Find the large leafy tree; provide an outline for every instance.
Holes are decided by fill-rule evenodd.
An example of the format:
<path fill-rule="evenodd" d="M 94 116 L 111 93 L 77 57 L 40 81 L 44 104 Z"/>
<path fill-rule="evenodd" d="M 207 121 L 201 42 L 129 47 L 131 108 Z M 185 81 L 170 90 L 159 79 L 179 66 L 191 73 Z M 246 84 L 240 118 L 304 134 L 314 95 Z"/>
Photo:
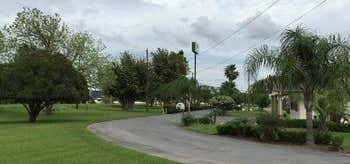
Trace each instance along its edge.
<path fill-rule="evenodd" d="M 92 35 L 86 32 L 74 32 L 63 22 L 59 14 L 46 14 L 38 9 L 36 8 L 24 8 L 21 12 L 17 13 L 15 20 L 4 28 L 4 34 L 6 41 L 6 46 L 7 52 L 2 54 L 2 60 L 8 60 L 2 62 L 8 62 L 14 59 L 16 50 L 23 44 L 29 45 L 36 48 L 45 49 L 53 53 L 60 53 L 66 56 L 72 62 L 74 67 L 85 76 L 90 87 L 96 87 L 97 81 L 96 72 L 105 60 L 105 56 L 103 52 L 105 48 L 104 44 L 99 40 L 94 39 Z"/>
<path fill-rule="evenodd" d="M 86 100 L 88 96 L 88 90 L 86 80 L 72 65 L 72 63 L 61 54 L 57 53 L 53 53 L 48 50 L 33 48 L 25 46 L 18 50 L 13 61 L 3 65 L 1 73 L 0 84 L 2 93 L 1 96 L 2 99 L 8 99 L 23 104 L 28 113 L 30 122 L 35 122 L 40 112 L 49 105 L 59 102 L 78 103 L 83 100 Z"/>
<path fill-rule="evenodd" d="M 115 62 L 112 69 L 114 73 L 115 77 L 109 89 L 110 94 L 118 99 L 122 106 L 123 110 L 128 111 L 132 111 L 134 106 L 134 102 L 138 99 L 144 95 L 144 86 L 145 82 L 144 80 L 146 76 L 145 72 L 146 68 L 146 62 L 143 60 L 138 60 L 133 57 L 129 52 L 123 52 L 119 62 Z"/>
<path fill-rule="evenodd" d="M 97 73 L 98 75 L 98 70 L 102 68 L 102 66 L 108 63 L 108 57 L 103 54 L 105 47 L 101 40 L 97 40 L 90 34 L 86 32 L 77 32 L 69 35 L 64 48 L 66 57 L 72 61 L 74 66 L 78 71 L 82 73 L 87 80 L 89 85 L 94 88 L 98 87 L 98 80 Z"/>
<path fill-rule="evenodd" d="M 9 43 L 9 47 L 11 47 L 13 53 L 19 47 L 24 44 L 39 48 L 50 50 L 52 52 L 63 52 L 63 48 L 69 32 L 69 28 L 64 24 L 58 14 L 51 15 L 47 15 L 38 9 L 24 8 L 21 12 L 17 13 L 17 15 L 13 23 L 5 27 L 5 33 Z"/>
<path fill-rule="evenodd" d="M 158 51 L 152 52 L 152 58 L 153 56 L 152 62 L 152 66 L 154 71 L 156 75 L 156 79 L 160 81 L 160 83 L 165 84 L 170 82 L 180 77 L 181 76 L 187 75 L 188 71 L 188 63 L 184 55 L 184 52 L 182 51 L 177 52 L 169 51 L 165 49 L 160 49 L 160 48 L 156 50 Z"/>
<path fill-rule="evenodd" d="M 335 50 L 343 46 L 342 42 L 333 42 L 326 38 L 318 36 L 308 31 L 301 27 L 297 27 L 295 30 L 287 30 L 283 33 L 281 41 L 281 47 L 278 49 L 270 49 L 269 47 L 265 46 L 259 49 L 254 50 L 249 56 L 246 61 L 246 70 L 250 76 L 255 78 L 258 70 L 262 67 L 267 67 L 272 69 L 276 75 L 280 78 L 279 82 L 282 86 L 291 87 L 297 86 L 301 91 L 303 95 L 305 108 L 306 108 L 307 126 L 307 144 L 314 144 L 312 113 L 315 94 L 327 85 L 333 77 L 335 73 L 334 65 L 331 61 L 337 53 L 334 53 Z"/>
<path fill-rule="evenodd" d="M 156 93 L 161 93 L 161 90 L 164 89 L 164 86 L 169 83 L 179 78 L 179 77 L 187 75 L 188 71 L 188 63 L 184 55 L 183 51 L 176 52 L 165 50 L 167 49 L 162 49 L 158 48 L 156 51 L 151 53 L 153 58 L 152 57 L 152 62 L 151 66 L 152 72 L 154 72 L 153 76 L 152 87 L 159 92 Z M 166 96 L 163 94 L 156 94 L 158 99 L 162 100 L 165 104 L 165 108 L 168 108 L 170 104 L 171 98 L 171 96 Z"/>

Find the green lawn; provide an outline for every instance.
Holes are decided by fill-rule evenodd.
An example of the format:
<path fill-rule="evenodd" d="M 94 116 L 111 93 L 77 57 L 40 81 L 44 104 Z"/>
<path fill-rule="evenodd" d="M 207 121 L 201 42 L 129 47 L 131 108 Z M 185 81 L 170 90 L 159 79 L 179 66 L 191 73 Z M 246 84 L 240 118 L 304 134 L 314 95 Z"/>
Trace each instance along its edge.
<path fill-rule="evenodd" d="M 153 115 L 161 113 L 156 109 L 152 109 L 148 112 L 143 109 L 138 109 L 134 112 L 122 112 L 119 107 L 115 106 L 105 105 L 90 104 L 88 105 L 80 105 L 79 110 L 75 110 L 75 105 L 58 105 L 54 107 L 58 110 L 53 115 L 47 116 L 44 112 L 40 115 L 37 123 L 33 124 L 27 122 L 27 116 L 24 109 L 21 105 L 0 105 L 0 163 L 3 164 L 58 164 L 85 164 L 89 163 L 98 164 L 105 164 L 116 163 L 120 164 L 143 163 L 155 164 L 160 163 L 176 163 L 171 161 L 152 156 L 147 155 L 112 144 L 99 138 L 87 130 L 86 126 L 95 122 L 100 122 L 105 120 L 120 119 Z"/>
<path fill-rule="evenodd" d="M 228 116 L 230 116 L 234 118 L 235 119 L 241 118 L 245 119 L 254 118 L 258 115 L 264 112 L 260 111 L 229 111 L 228 114 Z"/>
<path fill-rule="evenodd" d="M 195 123 L 197 124 L 193 124 L 187 127 L 185 127 L 185 129 L 190 130 L 196 132 L 208 134 L 214 135 L 212 134 L 217 134 L 216 126 L 211 124 L 199 124 Z"/>

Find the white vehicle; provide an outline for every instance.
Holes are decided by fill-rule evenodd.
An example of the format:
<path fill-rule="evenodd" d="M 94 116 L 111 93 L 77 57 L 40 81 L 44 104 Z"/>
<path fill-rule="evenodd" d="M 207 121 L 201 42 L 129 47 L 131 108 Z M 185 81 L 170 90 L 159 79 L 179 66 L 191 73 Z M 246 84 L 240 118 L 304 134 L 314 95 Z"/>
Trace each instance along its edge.
<path fill-rule="evenodd" d="M 185 109 L 185 104 L 181 102 L 180 102 L 176 104 L 176 109 L 179 110 L 184 111 Z"/>

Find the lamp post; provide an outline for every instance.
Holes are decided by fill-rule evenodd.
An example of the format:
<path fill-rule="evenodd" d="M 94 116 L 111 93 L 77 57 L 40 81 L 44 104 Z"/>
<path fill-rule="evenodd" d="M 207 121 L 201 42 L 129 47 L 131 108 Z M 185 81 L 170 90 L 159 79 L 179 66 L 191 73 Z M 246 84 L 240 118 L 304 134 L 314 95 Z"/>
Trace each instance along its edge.
<path fill-rule="evenodd" d="M 197 62 L 196 61 L 197 57 L 196 56 L 198 55 L 199 51 L 199 47 L 197 43 L 196 42 L 192 42 L 192 51 L 194 54 L 194 79 L 196 82 L 197 69 L 196 71 Z"/>

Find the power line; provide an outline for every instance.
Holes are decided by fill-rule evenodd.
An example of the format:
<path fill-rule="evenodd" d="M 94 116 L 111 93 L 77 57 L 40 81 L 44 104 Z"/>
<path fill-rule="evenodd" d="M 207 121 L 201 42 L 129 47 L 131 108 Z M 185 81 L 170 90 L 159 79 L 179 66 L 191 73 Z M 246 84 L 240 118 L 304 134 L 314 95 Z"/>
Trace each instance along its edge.
<path fill-rule="evenodd" d="M 280 1 L 281 0 L 276 0 L 272 3 L 266 8 L 261 12 L 256 15 L 250 20 L 246 23 L 244 24 L 239 28 L 233 32 L 232 33 L 221 40 L 213 45 L 205 49 L 204 51 L 200 52 L 202 54 L 207 52 L 214 48 L 218 47 L 218 46 L 226 41 L 246 27 L 252 23 L 256 20 L 266 12 Z"/>
<path fill-rule="evenodd" d="M 300 20 L 304 17 L 310 13 L 314 10 L 320 7 L 325 4 L 328 0 L 323 0 L 321 1 L 313 7 L 307 10 L 302 14 L 294 19 L 289 23 L 282 28 L 273 33 L 274 34 L 263 39 L 261 42 L 265 41 L 269 39 L 271 39 L 279 34 L 280 32 L 288 27 L 293 24 Z M 199 71 L 203 71 L 211 69 L 217 67 L 218 65 L 226 63 L 232 59 L 235 55 L 232 55 L 232 56 L 215 64 L 215 65 L 204 68 L 199 70 Z M 235 54 L 241 54 L 246 53 L 252 49 L 253 48 L 262 43 L 258 42 L 243 50 Z"/>

